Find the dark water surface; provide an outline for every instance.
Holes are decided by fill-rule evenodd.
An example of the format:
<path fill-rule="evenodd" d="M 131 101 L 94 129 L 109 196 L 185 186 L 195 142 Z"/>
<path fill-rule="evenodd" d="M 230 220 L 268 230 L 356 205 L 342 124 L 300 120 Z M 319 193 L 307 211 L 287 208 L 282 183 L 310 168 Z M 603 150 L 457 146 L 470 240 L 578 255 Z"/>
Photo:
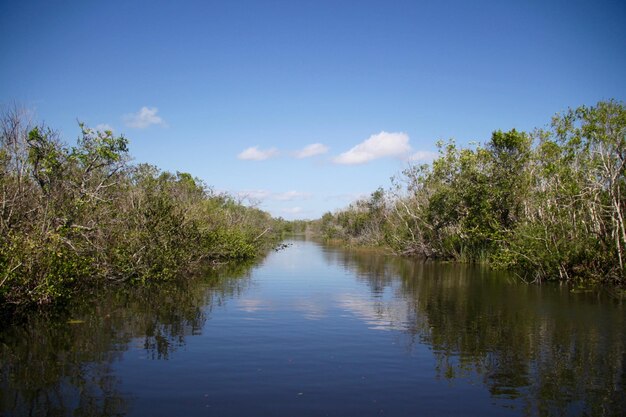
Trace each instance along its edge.
<path fill-rule="evenodd" d="M 530 286 L 482 268 L 399 259 L 372 252 L 325 247 L 308 241 L 293 241 L 288 249 L 272 254 L 252 269 L 227 272 L 225 276 L 155 289 L 106 294 L 88 303 L 77 303 L 67 315 L 32 318 L 26 325 L 5 329 L 0 335 L 0 415 L 255 416 L 415 416 L 624 415 L 626 411 L 626 313 L 623 299 L 608 291 L 582 292 L 558 285 Z"/>

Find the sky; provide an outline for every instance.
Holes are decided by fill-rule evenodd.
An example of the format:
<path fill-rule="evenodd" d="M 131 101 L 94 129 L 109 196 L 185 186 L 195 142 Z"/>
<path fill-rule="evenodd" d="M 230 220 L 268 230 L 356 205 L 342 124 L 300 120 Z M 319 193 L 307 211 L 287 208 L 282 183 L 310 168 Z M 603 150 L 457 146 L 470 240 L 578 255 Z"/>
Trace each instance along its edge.
<path fill-rule="evenodd" d="M 286 219 L 315 219 L 374 191 L 411 164 L 429 162 L 436 155 L 438 139 L 455 139 L 461 146 L 488 141 L 493 130 L 530 130 L 547 126 L 554 113 L 612 98 L 626 100 L 626 1 L 477 1 L 324 1 L 112 1 L 0 1 L 0 105 L 17 103 L 34 111 L 36 119 L 57 130 L 68 144 L 79 136 L 78 121 L 128 137 L 134 163 L 151 163 L 163 170 L 189 172 L 211 186 Z"/>

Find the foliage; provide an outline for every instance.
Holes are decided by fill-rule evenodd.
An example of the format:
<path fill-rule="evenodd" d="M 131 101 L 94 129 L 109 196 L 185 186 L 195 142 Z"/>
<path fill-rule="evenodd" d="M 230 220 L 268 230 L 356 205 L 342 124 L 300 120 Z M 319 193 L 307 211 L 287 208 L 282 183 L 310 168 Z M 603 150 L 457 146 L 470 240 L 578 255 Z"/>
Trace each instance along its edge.
<path fill-rule="evenodd" d="M 13 107 L 4 113 L 0 122 L 0 296 L 1 309 L 49 303 L 70 297 L 74 292 L 104 283 L 125 281 L 147 283 L 169 280 L 204 263 L 218 263 L 255 257 L 274 236 L 275 221 L 265 212 L 241 205 L 232 196 L 216 193 L 190 174 L 162 172 L 153 166 L 143 164 L 134 166 L 129 163 L 128 140 L 109 131 L 94 131 L 81 124 L 81 134 L 75 146 L 69 147 L 60 141 L 56 132 L 44 126 L 30 126 L 27 112 Z"/>
<path fill-rule="evenodd" d="M 439 156 L 431 165 L 411 166 L 393 180 L 389 191 L 379 190 L 368 199 L 359 200 L 341 212 L 325 214 L 316 224 L 325 238 L 386 246 L 400 254 L 475 262 L 489 262 L 494 266 L 516 270 L 524 279 L 540 281 L 553 279 L 625 282 L 626 242 L 626 226 L 624 222 L 626 203 L 626 109 L 622 103 L 611 100 L 589 107 L 583 106 L 555 116 L 549 129 L 538 130 L 530 134 L 514 130 L 493 132 L 491 139 L 483 146 L 461 149 L 453 142 L 439 142 Z"/>

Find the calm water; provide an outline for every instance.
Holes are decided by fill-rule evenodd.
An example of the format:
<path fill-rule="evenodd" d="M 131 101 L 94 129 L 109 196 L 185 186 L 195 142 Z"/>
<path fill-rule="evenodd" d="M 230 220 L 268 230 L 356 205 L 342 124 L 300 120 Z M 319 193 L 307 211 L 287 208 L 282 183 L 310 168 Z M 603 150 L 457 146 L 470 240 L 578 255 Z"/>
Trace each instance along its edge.
<path fill-rule="evenodd" d="M 426 264 L 364 251 L 351 251 L 295 240 L 288 249 L 273 253 L 257 266 L 181 285 L 103 295 L 95 302 L 77 303 L 68 314 L 34 318 L 26 325 L 0 332 L 0 415 L 265 416 L 287 416 L 620 415 L 626 414 L 626 313 L 623 300 L 610 292 L 578 292 L 564 286 L 527 286 L 489 270 L 445 264 Z"/>

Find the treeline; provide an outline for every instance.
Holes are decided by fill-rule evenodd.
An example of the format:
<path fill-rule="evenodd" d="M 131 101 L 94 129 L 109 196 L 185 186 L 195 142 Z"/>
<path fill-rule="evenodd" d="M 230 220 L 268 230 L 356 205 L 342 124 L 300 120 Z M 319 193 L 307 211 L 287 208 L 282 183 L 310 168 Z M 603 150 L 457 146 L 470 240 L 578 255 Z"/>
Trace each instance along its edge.
<path fill-rule="evenodd" d="M 393 179 L 389 190 L 379 189 L 368 198 L 356 202 L 343 211 L 325 214 L 316 225 L 326 239 L 338 239 L 357 244 L 386 246 L 399 254 L 471 262 L 488 262 L 494 266 L 513 270 L 529 281 L 556 280 L 588 280 L 625 283 L 626 241 L 625 215 L 626 207 L 626 109 L 623 103 L 611 100 L 598 103 L 595 107 L 580 107 L 555 116 L 549 128 L 528 133 L 516 131 L 495 131 L 487 144 L 461 149 L 453 142 L 439 143 L 439 156 L 430 165 L 412 166 Z"/>
<path fill-rule="evenodd" d="M 199 180 L 186 173 L 163 172 L 151 165 L 130 163 L 126 138 L 114 135 L 111 131 L 96 131 L 81 125 L 82 134 L 74 147 L 61 142 L 56 132 L 45 126 L 31 126 L 28 121 L 28 113 L 15 107 L 3 113 L 0 126 L 0 310 L 12 310 L 16 307 L 48 303 L 69 297 L 76 291 L 112 282 L 148 283 L 168 280 L 204 265 L 255 257 L 275 235 L 275 221 L 265 212 L 242 205 L 229 195 L 214 192 Z"/>

